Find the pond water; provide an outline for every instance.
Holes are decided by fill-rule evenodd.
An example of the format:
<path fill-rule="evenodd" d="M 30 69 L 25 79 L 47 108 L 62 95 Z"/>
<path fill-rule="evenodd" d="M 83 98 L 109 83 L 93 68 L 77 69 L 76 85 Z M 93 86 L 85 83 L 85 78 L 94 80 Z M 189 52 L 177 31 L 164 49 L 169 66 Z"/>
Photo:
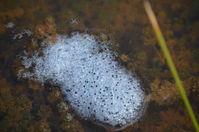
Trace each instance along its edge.
<path fill-rule="evenodd" d="M 137 0 L 61 0 L 57 1 L 49 0 L 31 0 L 27 1 L 23 0 L 1 0 L 0 3 L 0 100 L 0 132 L 16 132 L 27 131 L 34 132 L 36 131 L 43 132 L 105 132 L 112 131 L 109 126 L 102 126 L 92 121 L 86 121 L 78 116 L 65 99 L 65 95 L 61 92 L 59 84 L 52 83 L 51 79 L 42 84 L 32 80 L 21 78 L 17 75 L 32 71 L 35 69 L 26 69 L 22 63 L 21 56 L 25 55 L 30 57 L 34 55 L 35 51 L 40 51 L 44 41 L 47 47 L 49 43 L 57 43 L 57 35 L 70 35 L 75 32 L 84 33 L 92 35 L 101 43 L 106 42 L 110 42 L 110 48 L 116 58 L 116 62 L 140 79 L 142 89 L 146 95 L 145 100 L 147 107 L 142 117 L 136 122 L 124 129 L 119 130 L 123 132 L 187 132 L 193 132 L 194 129 L 169 70 L 159 47 L 148 19 L 144 10 L 143 1 Z M 179 72 L 194 111 L 199 119 L 199 107 L 198 103 L 199 99 L 199 48 L 198 44 L 199 38 L 199 2 L 196 0 L 183 0 L 179 2 L 178 0 L 171 0 L 163 1 L 153 0 L 151 3 L 164 34 L 176 66 Z"/>

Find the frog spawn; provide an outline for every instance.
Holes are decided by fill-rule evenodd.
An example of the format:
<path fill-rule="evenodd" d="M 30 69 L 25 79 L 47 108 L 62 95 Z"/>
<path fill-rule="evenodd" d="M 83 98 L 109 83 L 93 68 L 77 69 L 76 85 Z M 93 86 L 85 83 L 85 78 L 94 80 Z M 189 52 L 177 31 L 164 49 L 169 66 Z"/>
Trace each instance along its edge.
<path fill-rule="evenodd" d="M 23 64 L 25 68 L 29 68 L 33 66 L 33 72 L 27 72 L 22 74 L 21 77 L 27 78 L 38 81 L 43 83 L 47 80 L 52 80 L 52 82 L 59 85 L 64 95 L 66 100 L 71 106 L 79 115 L 80 117 L 97 122 L 98 124 L 105 125 L 112 127 L 125 127 L 137 121 L 141 116 L 143 112 L 145 104 L 144 103 L 144 92 L 142 91 L 140 83 L 138 79 L 124 68 L 120 66 L 106 44 L 99 44 L 93 36 L 86 34 L 82 34 L 76 33 L 71 36 L 59 36 L 56 43 L 43 48 L 43 56 L 39 56 L 37 51 L 30 59 L 26 56 L 21 57 L 23 58 L 22 64 Z"/>

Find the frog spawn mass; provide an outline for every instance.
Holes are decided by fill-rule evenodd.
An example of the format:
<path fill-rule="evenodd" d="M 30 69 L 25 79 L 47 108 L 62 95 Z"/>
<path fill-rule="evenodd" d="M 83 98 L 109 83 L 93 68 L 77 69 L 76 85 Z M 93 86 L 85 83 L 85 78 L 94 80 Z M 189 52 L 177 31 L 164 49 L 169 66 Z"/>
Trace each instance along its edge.
<path fill-rule="evenodd" d="M 119 127 L 124 127 L 137 121 L 143 113 L 144 105 L 144 92 L 142 91 L 140 83 L 138 79 L 124 68 L 120 66 L 106 44 L 100 44 L 92 35 L 75 33 L 70 36 L 58 36 L 57 42 L 42 48 L 42 56 L 36 51 L 32 57 L 24 56 L 22 58 L 22 63 L 26 69 L 33 68 L 32 72 L 25 72 L 20 76 L 44 83 L 46 80 L 50 80 L 54 83 L 59 85 L 64 95 L 66 100 L 70 105 L 78 114 L 81 117 L 88 120 L 95 121 L 100 124 L 105 124 L 112 127 L 121 126 Z"/>

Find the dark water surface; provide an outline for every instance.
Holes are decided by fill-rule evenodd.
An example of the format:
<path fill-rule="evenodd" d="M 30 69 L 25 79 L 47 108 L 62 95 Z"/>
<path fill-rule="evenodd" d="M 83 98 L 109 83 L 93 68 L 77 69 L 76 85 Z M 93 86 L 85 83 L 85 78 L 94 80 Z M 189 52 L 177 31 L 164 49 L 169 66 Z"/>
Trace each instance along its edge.
<path fill-rule="evenodd" d="M 20 56 L 26 51 L 31 54 L 41 46 L 41 42 L 48 37 L 51 42 L 56 42 L 56 34 L 69 34 L 75 31 L 84 32 L 98 36 L 100 41 L 112 40 L 111 49 L 118 54 L 117 59 L 123 66 L 137 75 L 141 79 L 143 87 L 147 94 L 146 101 L 148 101 L 148 108 L 142 118 L 136 123 L 121 131 L 124 132 L 193 132 L 194 130 L 185 108 L 181 100 L 177 89 L 158 45 L 143 7 L 143 1 L 139 0 L 58 0 L 57 1 L 51 0 L 1 0 L 0 3 L 0 127 L 0 132 L 52 132 L 104 132 L 109 131 L 90 122 L 87 122 L 79 118 L 69 107 L 63 99 L 64 98 L 58 87 L 49 83 L 42 85 L 38 83 L 24 79 L 18 79 L 17 74 L 25 70 L 21 64 Z M 168 44 L 177 68 L 183 81 L 191 103 L 196 114 L 199 119 L 199 107 L 198 103 L 199 99 L 199 29 L 199 4 L 198 0 L 171 0 L 163 1 L 153 0 L 151 3 L 153 7 Z"/>

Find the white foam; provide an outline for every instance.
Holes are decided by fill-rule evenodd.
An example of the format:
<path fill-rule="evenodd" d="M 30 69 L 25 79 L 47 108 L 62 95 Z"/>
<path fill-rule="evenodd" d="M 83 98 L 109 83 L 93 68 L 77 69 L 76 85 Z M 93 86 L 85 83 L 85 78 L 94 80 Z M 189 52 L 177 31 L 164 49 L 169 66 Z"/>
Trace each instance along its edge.
<path fill-rule="evenodd" d="M 101 44 L 95 40 L 93 36 L 86 34 L 75 33 L 71 37 L 65 36 L 59 36 L 56 43 L 43 48 L 43 55 L 39 56 L 37 52 L 31 58 L 23 57 L 22 64 L 27 68 L 34 64 L 33 72 L 25 73 L 21 76 L 32 79 L 42 82 L 44 82 L 47 80 L 52 80 L 53 83 L 59 84 L 61 89 L 63 93 L 66 97 L 67 102 L 69 102 L 72 108 L 82 117 L 89 120 L 95 120 L 103 124 L 107 124 L 111 126 L 125 126 L 134 122 L 138 120 L 144 108 L 144 92 L 142 91 L 140 83 L 137 78 L 120 66 L 111 52 L 105 44 Z"/>

